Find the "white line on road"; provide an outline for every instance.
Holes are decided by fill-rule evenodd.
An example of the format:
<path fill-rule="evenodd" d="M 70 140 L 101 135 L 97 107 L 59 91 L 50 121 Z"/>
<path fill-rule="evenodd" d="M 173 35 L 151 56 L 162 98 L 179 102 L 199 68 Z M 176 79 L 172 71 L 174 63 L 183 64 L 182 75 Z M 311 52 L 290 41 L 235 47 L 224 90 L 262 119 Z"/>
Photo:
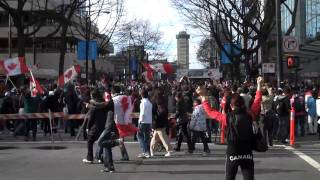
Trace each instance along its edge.
<path fill-rule="evenodd" d="M 300 151 L 293 148 L 293 147 L 288 146 L 286 147 L 285 148 L 285 149 L 291 151 L 305 161 L 313 167 L 319 171 L 320 171 L 320 164 L 312 158 L 309 156 Z"/>

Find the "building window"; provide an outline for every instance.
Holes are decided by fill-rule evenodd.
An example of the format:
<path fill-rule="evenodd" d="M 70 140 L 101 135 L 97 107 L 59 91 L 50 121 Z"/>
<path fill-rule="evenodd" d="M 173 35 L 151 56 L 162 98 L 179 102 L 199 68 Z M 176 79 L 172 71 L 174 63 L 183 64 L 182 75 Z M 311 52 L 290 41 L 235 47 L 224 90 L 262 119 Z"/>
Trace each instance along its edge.
<path fill-rule="evenodd" d="M 307 0 L 306 3 L 306 37 L 309 39 L 313 39 L 317 36 L 319 36 L 320 30 L 320 0 Z"/>

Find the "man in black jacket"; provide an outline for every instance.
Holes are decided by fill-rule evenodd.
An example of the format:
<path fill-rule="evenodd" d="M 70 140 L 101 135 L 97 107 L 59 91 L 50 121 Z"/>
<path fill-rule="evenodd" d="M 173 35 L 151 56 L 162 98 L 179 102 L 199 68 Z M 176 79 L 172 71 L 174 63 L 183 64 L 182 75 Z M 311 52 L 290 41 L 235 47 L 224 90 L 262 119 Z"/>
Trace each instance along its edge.
<path fill-rule="evenodd" d="M 94 100 L 91 100 L 89 105 L 88 120 L 87 126 L 86 130 L 88 134 L 87 148 L 88 148 L 87 158 L 82 160 L 85 163 L 93 163 L 93 146 L 94 142 L 98 139 L 100 135 L 103 131 L 105 126 L 108 111 L 114 111 L 114 106 L 112 101 L 111 101 L 107 103 L 103 101 L 102 95 L 98 90 L 94 90 L 91 95 L 93 99 Z"/>
<path fill-rule="evenodd" d="M 122 143 L 123 143 L 121 139 L 119 139 L 119 133 L 116 127 L 116 125 L 114 119 L 114 112 L 110 110 L 109 112 L 108 110 L 107 121 L 106 119 L 105 129 L 100 136 L 97 142 L 98 142 L 99 148 L 103 148 L 104 154 L 104 163 L 105 169 L 102 171 L 107 172 L 112 172 L 115 170 L 113 162 L 112 152 L 112 148 L 121 144 Z"/>
<path fill-rule="evenodd" d="M 68 110 L 68 114 L 77 114 L 77 104 L 79 100 L 79 99 L 76 93 L 75 89 L 73 85 L 68 85 L 67 87 L 67 91 L 64 95 L 64 100 L 66 104 Z M 67 127 L 71 128 L 70 129 L 71 136 L 75 136 L 75 124 L 76 124 L 75 120 L 71 120 L 67 121 Z"/>

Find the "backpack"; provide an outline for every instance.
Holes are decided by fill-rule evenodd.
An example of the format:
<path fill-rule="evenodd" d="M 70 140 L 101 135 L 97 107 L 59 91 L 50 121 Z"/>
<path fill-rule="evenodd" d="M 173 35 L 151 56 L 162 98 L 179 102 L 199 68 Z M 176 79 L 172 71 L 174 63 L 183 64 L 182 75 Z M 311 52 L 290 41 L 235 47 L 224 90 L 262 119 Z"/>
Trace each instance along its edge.
<path fill-rule="evenodd" d="M 285 101 L 287 100 L 287 96 L 286 98 L 279 99 L 276 101 L 275 108 L 275 112 L 279 115 L 287 115 L 288 113 L 288 109 Z"/>
<path fill-rule="evenodd" d="M 296 112 L 301 112 L 305 111 L 305 106 L 304 101 L 302 101 L 300 100 L 300 96 L 296 97 L 295 96 L 293 106 Z"/>

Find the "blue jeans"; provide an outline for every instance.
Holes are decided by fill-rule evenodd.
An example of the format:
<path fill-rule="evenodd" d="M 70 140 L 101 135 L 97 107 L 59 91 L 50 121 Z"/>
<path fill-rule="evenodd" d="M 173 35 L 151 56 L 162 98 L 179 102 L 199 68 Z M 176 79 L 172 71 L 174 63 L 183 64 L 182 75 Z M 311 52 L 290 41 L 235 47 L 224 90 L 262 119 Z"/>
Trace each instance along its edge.
<path fill-rule="evenodd" d="M 151 128 L 151 124 L 140 124 L 138 125 L 139 131 L 137 135 L 140 146 L 140 147 L 143 151 L 143 153 L 149 153 L 150 155 L 150 136 Z"/>

